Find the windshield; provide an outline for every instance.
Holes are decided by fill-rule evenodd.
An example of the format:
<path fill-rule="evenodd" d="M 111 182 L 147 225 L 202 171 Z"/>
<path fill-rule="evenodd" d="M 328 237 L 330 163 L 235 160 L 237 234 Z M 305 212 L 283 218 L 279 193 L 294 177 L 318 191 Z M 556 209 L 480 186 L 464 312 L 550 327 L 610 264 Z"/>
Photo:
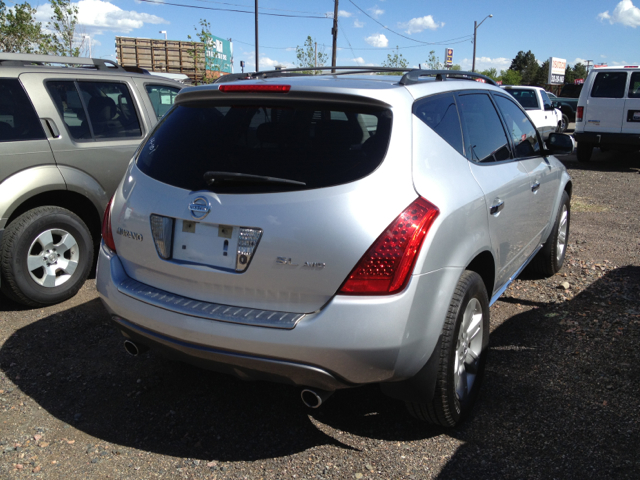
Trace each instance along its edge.
<path fill-rule="evenodd" d="M 378 167 L 385 155 L 391 131 L 391 111 L 377 107 L 355 107 L 337 104 L 236 105 L 199 104 L 180 105 L 169 112 L 146 142 L 137 160 L 138 167 L 146 174 L 159 181 L 188 190 L 210 189 L 220 193 L 257 193 L 311 189 L 344 184 L 367 176 Z M 292 182 L 223 181 L 212 182 L 208 172 L 220 172 L 253 176 L 272 177 Z"/>

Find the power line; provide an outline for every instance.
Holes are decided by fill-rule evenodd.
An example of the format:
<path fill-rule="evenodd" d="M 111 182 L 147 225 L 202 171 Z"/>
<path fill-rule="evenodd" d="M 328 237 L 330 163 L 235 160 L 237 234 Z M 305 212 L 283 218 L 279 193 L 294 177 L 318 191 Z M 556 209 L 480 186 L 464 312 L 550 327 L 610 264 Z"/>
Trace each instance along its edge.
<path fill-rule="evenodd" d="M 171 3 L 161 0 L 138 0 L 142 2 L 161 5 L 167 5 L 185 8 L 190 8 L 204 10 L 221 11 L 225 11 L 239 13 L 245 13 L 254 15 L 255 13 L 254 9 L 248 10 L 231 9 L 212 7 L 208 7 L 193 5 Z M 259 15 L 263 15 L 280 17 L 297 18 L 324 19 L 330 18 L 326 16 L 304 15 L 299 15 L 283 14 L 262 12 L 258 12 Z"/>
<path fill-rule="evenodd" d="M 446 45 L 450 41 L 432 42 L 425 42 L 408 37 L 397 32 L 384 25 L 365 11 L 351 0 L 349 0 L 351 4 L 359 10 L 365 15 L 372 20 L 385 29 L 394 34 L 411 41 L 425 45 Z M 472 35 L 464 37 L 466 39 L 459 42 L 454 43 L 460 43 L 472 37 Z M 463 38 L 462 36 L 457 38 Z"/>

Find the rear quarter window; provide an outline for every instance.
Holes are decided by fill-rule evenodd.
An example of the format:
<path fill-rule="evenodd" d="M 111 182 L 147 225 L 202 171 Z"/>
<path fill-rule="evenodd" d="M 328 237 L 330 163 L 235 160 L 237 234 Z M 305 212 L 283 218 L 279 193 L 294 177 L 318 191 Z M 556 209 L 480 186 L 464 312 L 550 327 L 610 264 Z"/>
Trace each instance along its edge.
<path fill-rule="evenodd" d="M 26 93 L 17 79 L 0 79 L 0 142 L 24 141 L 29 140 L 46 139 L 45 134 L 37 115 Z"/>
<path fill-rule="evenodd" d="M 163 118 L 145 144 L 138 157 L 137 164 L 142 171 L 158 181 L 189 190 L 211 189 L 219 193 L 260 193 L 309 189 L 333 186 L 351 182 L 369 175 L 379 166 L 385 156 L 391 132 L 392 115 L 389 110 L 376 107 L 357 107 L 334 104 L 291 103 L 280 105 L 271 103 L 247 105 L 201 103 L 178 105 Z M 210 171 L 279 178 L 304 183 L 293 185 L 251 183 L 247 181 L 222 181 L 212 186 L 205 181 L 205 173 Z"/>
<path fill-rule="evenodd" d="M 462 155 L 464 154 L 461 125 L 454 95 L 450 93 L 426 98 L 414 103 L 413 110 L 414 115 L 435 131 L 441 137 Z"/>
<path fill-rule="evenodd" d="M 591 97 L 598 98 L 623 98 L 626 85 L 627 76 L 627 72 L 598 72 L 595 78 L 591 92 Z"/>
<path fill-rule="evenodd" d="M 631 74 L 631 79 L 629 87 L 628 98 L 640 98 L 640 72 L 635 72 Z"/>

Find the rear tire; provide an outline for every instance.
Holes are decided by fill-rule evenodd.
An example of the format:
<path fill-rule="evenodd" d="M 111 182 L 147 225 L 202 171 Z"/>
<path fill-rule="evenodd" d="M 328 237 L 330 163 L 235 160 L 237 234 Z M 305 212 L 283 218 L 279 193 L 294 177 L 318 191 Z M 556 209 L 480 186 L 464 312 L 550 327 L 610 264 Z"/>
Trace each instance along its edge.
<path fill-rule="evenodd" d="M 570 224 L 570 199 L 567 192 L 563 192 L 559 208 L 556 215 L 553 229 L 547 240 L 536 256 L 534 257 L 529 265 L 529 269 L 536 274 L 548 277 L 552 276 L 562 268 L 566 254 L 566 249 L 568 244 Z"/>
<path fill-rule="evenodd" d="M 407 409 L 412 416 L 429 423 L 449 427 L 455 426 L 469 413 L 479 390 L 484 371 L 489 337 L 489 306 L 487 292 L 481 277 L 476 272 L 465 271 L 458 282 L 452 298 L 441 334 L 440 355 L 435 391 L 432 400 L 427 402 L 406 402 Z"/>
<path fill-rule="evenodd" d="M 2 277 L 1 289 L 6 296 L 26 306 L 37 307 L 59 303 L 74 296 L 84 283 L 91 269 L 94 251 L 92 237 L 85 223 L 71 211 L 59 207 L 45 206 L 28 211 L 11 222 L 5 230 L 0 247 L 0 273 Z"/>
<path fill-rule="evenodd" d="M 585 163 L 590 162 L 593 151 L 595 145 L 587 143 L 582 142 L 578 142 L 577 149 L 577 158 L 579 162 Z"/>

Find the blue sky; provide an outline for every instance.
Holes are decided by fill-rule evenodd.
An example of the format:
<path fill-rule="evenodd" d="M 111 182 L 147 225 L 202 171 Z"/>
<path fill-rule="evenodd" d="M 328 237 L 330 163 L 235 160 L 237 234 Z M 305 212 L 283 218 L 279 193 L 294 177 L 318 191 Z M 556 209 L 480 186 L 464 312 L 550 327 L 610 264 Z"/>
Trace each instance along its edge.
<path fill-rule="evenodd" d="M 412 0 L 339 0 L 338 65 L 381 65 L 397 46 L 412 67 L 425 62 L 433 49 L 442 61 L 445 47 L 454 48 L 454 62 L 470 70 L 473 52 L 472 38 L 474 23 L 492 14 L 477 30 L 476 68 L 480 70 L 495 67 L 498 71 L 508 68 L 514 56 L 521 50 L 531 50 L 541 62 L 552 56 L 566 59 L 570 65 L 588 60 L 609 65 L 638 64 L 640 58 L 640 0 L 527 1 L 457 0 L 440 1 Z M 187 40 L 201 18 L 210 21 L 214 36 L 233 39 L 235 72 L 240 72 L 240 60 L 246 61 L 245 71 L 255 70 L 255 49 L 254 0 L 81 0 L 76 4 L 79 8 L 79 32 L 90 37 L 93 57 L 114 58 L 114 39 L 116 35 L 164 39 L 163 29 L 170 40 Z M 295 47 L 302 45 L 309 34 L 331 57 L 333 0 L 259 0 L 259 47 L 260 69 L 273 69 L 277 63 L 293 67 L 296 60 Z M 50 6 L 43 0 L 37 17 L 45 22 L 50 15 Z M 13 1 L 5 0 L 9 7 Z"/>

